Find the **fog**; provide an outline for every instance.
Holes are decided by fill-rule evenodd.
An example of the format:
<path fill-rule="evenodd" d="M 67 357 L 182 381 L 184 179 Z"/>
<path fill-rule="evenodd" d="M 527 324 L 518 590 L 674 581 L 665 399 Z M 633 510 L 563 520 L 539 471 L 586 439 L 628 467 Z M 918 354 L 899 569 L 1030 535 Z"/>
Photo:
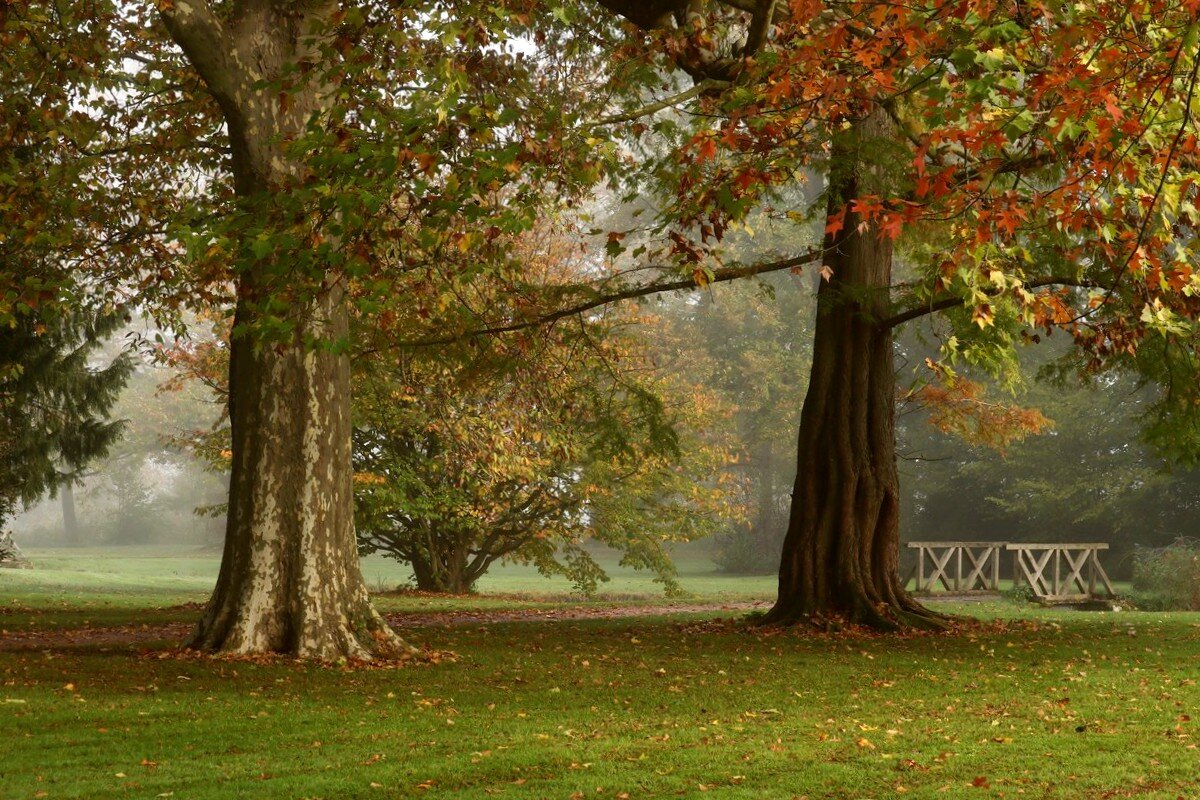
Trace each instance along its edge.
<path fill-rule="evenodd" d="M 54 497 L 48 497 L 14 517 L 10 526 L 21 547 L 113 547 L 131 545 L 181 545 L 219 550 L 224 525 L 217 507 L 225 501 L 226 477 L 210 470 L 187 447 L 197 432 L 207 431 L 222 417 L 222 410 L 208 391 L 195 383 L 169 389 L 165 384 L 177 371 L 155 364 L 150 348 L 131 329 L 109 342 L 104 350 L 108 358 L 123 348 L 135 354 L 138 364 L 111 413 L 114 419 L 124 420 L 123 436 L 107 456 L 92 463 L 78 485 L 61 487 Z"/>
<path fill-rule="evenodd" d="M 1131 576 L 1138 548 L 1159 548 L 1189 534 L 1200 503 L 1200 474 L 1173 463 L 1143 442 L 1143 427 L 1157 391 L 1120 372 L 1084 377 L 1063 336 L 1019 350 L 1021 380 L 1011 391 L 982 375 L 970 375 L 983 387 L 979 407 L 1035 408 L 1048 420 L 1043 428 L 989 443 L 929 424 L 934 412 L 912 391 L 928 380 L 925 357 L 936 358 L 945 331 L 919 320 L 897 337 L 898 442 L 903 540 L 965 540 L 1103 542 L 1111 547 L 1105 557 L 1110 573 L 1123 579 Z M 705 397 L 718 411 L 703 419 L 675 416 L 682 448 L 711 448 L 724 458 L 696 480 L 724 491 L 719 501 L 737 508 L 697 545 L 717 570 L 736 575 L 769 575 L 777 569 L 795 472 L 795 437 L 806 389 L 815 305 L 815 275 L 783 273 L 756 280 L 652 299 L 637 312 L 645 317 L 625 331 L 663 375 L 658 384 L 669 406 L 684 397 Z M 218 553 L 224 531 L 223 504 L 227 484 L 220 449 L 223 402 L 210 381 L 197 380 L 187 360 L 163 358 L 170 349 L 148 345 L 145 337 L 128 330 L 107 345 L 109 355 L 124 347 L 136 352 L 139 364 L 112 413 L 126 424 L 121 441 L 108 456 L 91 464 L 81 482 L 39 502 L 10 521 L 17 542 L 22 548 L 172 546 Z M 754 236 L 731 237 L 731 247 L 748 259 L 800 246 L 766 220 Z M 211 325 L 194 324 L 199 342 L 213 342 Z"/>

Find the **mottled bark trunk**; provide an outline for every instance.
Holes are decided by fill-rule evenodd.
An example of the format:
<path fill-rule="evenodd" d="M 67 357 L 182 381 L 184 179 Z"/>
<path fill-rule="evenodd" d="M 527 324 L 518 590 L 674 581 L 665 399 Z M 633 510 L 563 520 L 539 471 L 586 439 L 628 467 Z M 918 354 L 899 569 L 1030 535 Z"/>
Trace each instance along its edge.
<path fill-rule="evenodd" d="M 323 659 L 364 658 L 402 646 L 372 606 L 360 570 L 353 524 L 350 455 L 350 368 L 347 356 L 308 348 L 297 342 L 288 347 L 261 346 L 242 337 L 232 344 L 230 386 L 233 455 L 226 536 L 220 576 L 210 604 L 190 644 L 201 649 L 246 653 L 279 652 Z M 326 339 L 347 336 L 347 312 L 341 287 L 333 283 L 323 292 L 312 310 L 308 330 Z"/>
<path fill-rule="evenodd" d="M 236 335 L 231 345 L 229 392 L 233 450 L 226 535 L 221 570 L 212 599 L 189 645 L 203 650 L 239 653 L 282 653 L 321 659 L 364 658 L 408 649 L 372 608 L 360 569 L 352 516 L 349 358 L 344 349 L 313 348 L 311 342 L 335 342 L 348 336 L 349 312 L 342 279 L 332 270 L 322 276 L 269 268 L 251 267 L 239 276 L 236 330 L 253 329 L 257 306 L 270 295 L 287 292 L 295 334 L 287 341 L 257 342 L 252 334 Z M 219 18 L 203 0 L 176 0 L 162 11 L 167 27 L 204 80 L 224 114 L 229 131 L 236 193 L 262 209 L 287 208 L 286 192 L 306 169 L 283 153 L 282 141 L 298 136 L 328 111 L 330 92 L 317 78 L 295 83 L 297 63 L 319 63 L 333 27 L 328 19 L 335 3 L 237 4 L 227 18 Z M 272 83 L 286 77 L 294 80 L 285 102 Z M 268 273 L 288 275 L 286 284 Z"/>
<path fill-rule="evenodd" d="M 59 489 L 60 501 L 63 519 L 64 541 L 69 546 L 75 547 L 81 544 L 81 534 L 78 523 L 73 491 L 73 483 L 69 478 L 62 482 Z"/>
<path fill-rule="evenodd" d="M 842 231 L 826 237 L 826 263 L 833 275 L 820 286 L 811 375 L 800 423 L 797 472 L 780 568 L 778 601 L 765 618 L 767 623 L 827 622 L 840 621 L 886 629 L 931 623 L 936 617 L 910 598 L 899 578 L 899 504 L 894 425 L 895 387 L 892 334 L 876 322 L 886 317 L 892 262 L 892 243 L 872 223 L 860 228 L 860 219 L 848 212 Z M 831 214 L 850 204 L 873 175 L 852 149 L 887 136 L 890 129 L 883 113 L 876 112 L 858 124 L 856 140 L 835 146 L 834 161 L 854 159 L 856 173 L 835 181 L 828 201 Z"/>

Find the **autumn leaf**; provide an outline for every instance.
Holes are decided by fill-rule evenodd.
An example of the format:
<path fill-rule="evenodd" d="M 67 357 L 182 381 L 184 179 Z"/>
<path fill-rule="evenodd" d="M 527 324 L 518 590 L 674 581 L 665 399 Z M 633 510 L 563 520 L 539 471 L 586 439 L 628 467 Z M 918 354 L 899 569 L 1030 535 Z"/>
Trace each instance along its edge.
<path fill-rule="evenodd" d="M 834 236 L 843 229 L 847 212 L 847 208 L 843 206 L 837 213 L 829 215 L 824 231 L 826 236 Z"/>

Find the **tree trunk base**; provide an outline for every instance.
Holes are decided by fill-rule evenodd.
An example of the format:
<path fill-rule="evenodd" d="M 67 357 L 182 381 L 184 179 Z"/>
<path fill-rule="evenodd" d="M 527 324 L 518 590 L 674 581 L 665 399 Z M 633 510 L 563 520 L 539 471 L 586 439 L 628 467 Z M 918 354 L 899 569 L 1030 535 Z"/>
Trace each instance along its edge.
<path fill-rule="evenodd" d="M 254 613 L 248 608 L 226 608 L 224 604 L 211 606 L 185 647 L 207 653 L 234 655 L 276 654 L 328 662 L 402 658 L 419 652 L 397 634 L 364 597 L 361 603 L 348 604 L 323 614 L 317 609 L 308 608 L 297 614 L 279 614 L 270 609 L 265 613 Z"/>
<path fill-rule="evenodd" d="M 908 596 L 894 605 L 862 603 L 839 604 L 820 611 L 808 611 L 779 602 L 756 622 L 760 625 L 784 627 L 805 626 L 827 631 L 835 631 L 853 627 L 861 627 L 884 632 L 901 632 L 913 630 L 949 630 L 955 618 L 927 608 Z"/>

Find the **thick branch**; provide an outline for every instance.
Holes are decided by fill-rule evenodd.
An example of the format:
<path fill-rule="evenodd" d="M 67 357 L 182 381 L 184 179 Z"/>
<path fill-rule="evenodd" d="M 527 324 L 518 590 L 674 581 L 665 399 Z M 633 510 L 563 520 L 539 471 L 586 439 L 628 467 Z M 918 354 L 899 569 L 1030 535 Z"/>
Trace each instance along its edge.
<path fill-rule="evenodd" d="M 967 298 L 959 297 L 948 297 L 924 306 L 910 309 L 883 320 L 878 324 L 884 328 L 892 328 L 909 321 L 948 309 L 965 305 Z M 1061 286 L 1083 288 L 1102 288 L 1101 284 L 1092 281 L 1064 276 L 1052 276 L 1022 283 L 1024 288 L 1031 289 L 1040 288 L 1048 286 Z M 1001 290 L 994 289 L 987 292 L 988 296 L 997 296 Z"/>
<path fill-rule="evenodd" d="M 697 80 L 714 79 L 729 81 L 736 78 L 744 64 L 743 59 L 756 53 L 767 40 L 771 22 L 786 16 L 787 4 L 769 0 L 597 0 L 598 4 L 610 12 L 627 20 L 644 31 L 679 29 L 687 18 L 703 17 L 706 10 L 724 9 L 750 13 L 751 17 L 747 42 L 739 52 L 726 54 L 723 58 L 712 54 L 695 60 L 678 53 L 675 59 L 677 66 Z"/>
<path fill-rule="evenodd" d="M 754 10 L 743 55 L 748 58 L 758 52 L 766 41 L 768 37 L 775 13 L 776 0 L 758 0 Z"/>
<path fill-rule="evenodd" d="M 598 4 L 613 13 L 628 20 L 641 29 L 648 30 L 674 27 L 674 20 L 677 13 L 683 13 L 689 5 L 689 0 L 598 0 Z"/>
<path fill-rule="evenodd" d="M 644 30 L 673 27 L 675 18 L 686 13 L 692 4 L 691 0 L 597 0 L 598 4 L 611 12 L 628 20 Z M 713 0 L 715 5 L 719 5 L 753 14 L 758 14 L 764 5 L 771 5 L 771 20 L 786 18 L 790 13 L 789 5 L 765 0 Z"/>
<path fill-rule="evenodd" d="M 817 248 L 793 258 L 753 265 L 722 268 L 715 271 L 709 279 L 700 282 L 692 278 L 635 286 L 600 294 L 571 306 L 519 321 L 489 326 L 450 336 L 407 341 L 398 343 L 399 347 L 420 347 L 446 345 L 477 337 L 514 332 L 544 325 L 619 301 L 668 292 L 698 288 L 711 283 L 721 283 L 762 274 L 796 268 L 823 258 L 824 250 Z M 577 287 L 582 291 L 588 287 Z"/>
<path fill-rule="evenodd" d="M 236 72 L 230 68 L 228 62 L 231 46 L 225 28 L 205 0 L 174 0 L 169 3 L 159 3 L 159 13 L 170 35 L 183 50 L 190 62 L 227 114 L 236 109 L 236 98 L 239 88 Z"/>

